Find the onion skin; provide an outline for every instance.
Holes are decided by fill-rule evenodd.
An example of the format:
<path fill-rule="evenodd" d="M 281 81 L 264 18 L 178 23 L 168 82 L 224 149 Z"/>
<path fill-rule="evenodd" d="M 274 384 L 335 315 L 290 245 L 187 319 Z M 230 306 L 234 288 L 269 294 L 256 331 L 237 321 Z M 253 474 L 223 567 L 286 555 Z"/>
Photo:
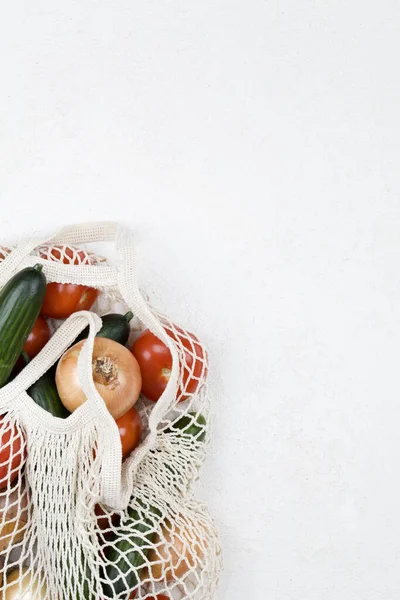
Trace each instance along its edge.
<path fill-rule="evenodd" d="M 29 519 L 28 500 L 28 495 L 26 490 L 15 487 L 15 489 L 9 493 L 4 493 L 0 495 L 0 554 L 4 553 L 12 546 L 17 544 L 22 541 L 27 529 L 26 525 Z"/>
<path fill-rule="evenodd" d="M 4 600 L 46 600 L 47 596 L 47 591 L 45 586 L 43 583 L 40 587 L 37 578 L 30 589 L 34 573 L 26 567 L 21 570 L 17 569 L 14 570 L 6 576 L 6 584 L 7 586 L 3 596 Z M 20 577 L 21 579 L 21 585 L 20 582 Z"/>
<path fill-rule="evenodd" d="M 139 364 L 128 349 L 115 341 L 105 338 L 95 338 L 92 363 L 92 373 L 95 386 L 105 403 L 109 411 L 114 418 L 118 418 L 127 412 L 136 402 L 140 393 L 142 382 Z M 57 367 L 56 376 L 56 382 L 59 395 L 64 406 L 72 412 L 86 401 L 86 397 L 79 383 L 77 361 L 85 339 L 70 348 L 61 358 Z"/>

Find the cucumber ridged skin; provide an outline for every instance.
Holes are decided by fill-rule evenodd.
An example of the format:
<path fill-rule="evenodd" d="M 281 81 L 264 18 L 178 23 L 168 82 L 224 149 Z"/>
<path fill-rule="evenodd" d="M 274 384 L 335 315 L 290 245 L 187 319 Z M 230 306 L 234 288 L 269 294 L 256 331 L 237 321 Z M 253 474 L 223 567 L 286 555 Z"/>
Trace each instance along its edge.
<path fill-rule="evenodd" d="M 204 416 L 200 413 L 190 412 L 188 414 L 183 416 L 173 425 L 173 429 L 167 428 L 164 433 L 173 433 L 177 434 L 179 429 L 182 433 L 182 435 L 191 436 L 200 442 L 202 442 L 205 440 L 206 432 L 205 433 L 206 420 Z"/>
<path fill-rule="evenodd" d="M 41 377 L 28 388 L 27 393 L 39 406 L 54 416 L 60 418 L 66 418 L 71 414 L 63 405 L 59 396 L 55 380 L 56 369 L 54 365 L 47 371 Z M 30 363 L 30 359 L 26 352 L 22 352 L 22 357 L 26 364 Z"/>
<path fill-rule="evenodd" d="M 35 322 L 39 315 L 46 291 L 46 280 L 39 264 L 34 267 L 28 267 L 20 271 L 10 279 L 0 292 L 0 387 L 6 383 L 21 353 L 26 340 L 33 327 Z"/>
<path fill-rule="evenodd" d="M 133 317 L 133 313 L 129 312 L 125 315 L 113 313 L 102 316 L 102 327 L 96 335 L 98 337 L 110 339 L 124 345 L 127 343 L 130 333 L 130 328 L 129 323 Z M 87 338 L 89 334 L 89 328 L 85 328 L 77 338 L 75 343 Z"/>
<path fill-rule="evenodd" d="M 129 598 L 132 592 L 140 583 L 140 570 L 143 566 L 151 544 L 154 540 L 155 535 L 154 526 L 154 521 L 145 517 L 132 508 L 128 508 L 128 515 L 132 522 L 131 528 L 128 520 L 121 532 L 125 537 L 114 543 L 110 548 L 107 555 L 107 565 L 105 569 L 105 576 L 113 583 L 107 583 L 103 582 L 103 592 L 110 598 L 116 598 L 121 594 L 126 593 L 126 600 Z M 151 511 L 157 519 L 161 519 L 161 513 L 152 506 Z M 136 571 L 131 568 L 136 566 Z"/>
<path fill-rule="evenodd" d="M 56 417 L 65 419 L 70 415 L 69 411 L 63 405 L 59 396 L 56 385 L 53 372 L 48 371 L 27 390 L 28 395 L 34 400 L 34 402 Z"/>

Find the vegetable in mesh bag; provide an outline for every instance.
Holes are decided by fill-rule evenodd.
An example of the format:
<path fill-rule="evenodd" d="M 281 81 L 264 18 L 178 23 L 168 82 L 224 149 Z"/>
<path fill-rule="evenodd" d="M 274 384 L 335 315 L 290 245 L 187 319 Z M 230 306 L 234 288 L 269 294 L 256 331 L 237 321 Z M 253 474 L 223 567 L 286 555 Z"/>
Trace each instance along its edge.
<path fill-rule="evenodd" d="M 40 264 L 33 267 L 28 267 L 22 270 L 12 277 L 0 292 L 0 386 L 4 385 L 8 380 L 26 341 L 40 312 L 46 289 L 46 281 Z"/>
<path fill-rule="evenodd" d="M 75 312 L 82 310 L 90 310 L 99 295 L 99 291 L 92 287 L 71 283 L 49 282 L 46 287 L 46 291 L 41 312 L 42 315 L 55 319 L 65 319 Z M 50 245 L 42 246 L 39 250 L 39 256 L 44 259 L 65 264 L 80 266 L 85 265 L 94 265 L 99 262 L 96 256 L 85 251 L 68 245 Z"/>
<path fill-rule="evenodd" d="M 24 535 L 8 544 L 4 561 L 7 589 L 1 588 L 2 594 L 15 593 L 17 587 L 42 598 L 42 578 L 46 583 L 44 595 L 48 600 L 126 600 L 136 594 L 136 600 L 150 599 L 211 600 L 218 576 L 219 563 L 217 534 L 204 508 L 191 501 L 190 483 L 204 456 L 203 443 L 206 439 L 207 400 L 204 383 L 207 370 L 207 357 L 204 349 L 196 337 L 177 327 L 137 299 L 140 295 L 136 286 L 131 250 L 124 249 L 118 271 L 105 266 L 96 273 L 101 260 L 67 242 L 110 240 L 112 227 L 103 225 L 96 228 L 69 229 L 59 237 L 64 243 L 49 243 L 34 251 L 47 261 L 45 270 L 49 277 L 46 293 L 48 304 L 41 312 L 54 318 L 65 318 L 72 312 L 89 306 L 96 299 L 96 312 L 111 312 L 121 300 L 141 319 L 143 326 L 159 332 L 165 344 L 160 325 L 177 349 L 180 369 L 176 400 L 164 394 L 164 409 L 152 422 L 157 428 L 157 436 L 151 440 L 148 429 L 149 418 L 157 408 L 142 397 L 138 406 L 139 419 L 129 436 L 130 448 L 122 452 L 127 459 L 122 468 L 122 484 L 132 496 L 127 511 L 117 511 L 115 519 L 104 507 L 94 511 L 94 503 L 109 501 L 111 507 L 127 503 L 119 497 L 118 466 L 109 471 L 108 488 L 102 474 L 109 448 L 115 446 L 117 431 L 103 425 L 104 411 L 97 414 L 91 394 L 81 411 L 83 421 L 71 416 L 71 427 L 33 410 L 31 419 L 21 409 L 27 400 L 19 385 L 8 389 L 16 394 L 15 415 L 22 424 L 28 444 L 28 459 L 25 470 L 28 508 L 34 519 L 24 529 Z M 52 330 L 61 327 L 58 347 L 50 341 L 49 349 L 35 360 L 21 380 L 30 392 L 35 385 L 35 375 L 42 375 L 79 334 L 78 319 L 62 324 L 50 322 Z M 103 325 L 110 325 L 108 333 L 98 332 L 97 340 L 112 339 L 117 329 L 118 342 L 125 344 L 130 328 L 124 315 L 111 315 L 109 320 L 106 315 Z M 15 437 L 11 426 L 10 457 L 3 463 L 7 465 L 7 477 L 24 467 L 25 440 L 21 440 L 20 460 L 14 462 Z M 162 386 L 155 402 L 166 389 L 172 370 L 172 356 L 168 349 L 166 362 L 161 368 Z M 53 401 L 45 386 L 35 401 L 52 412 Z M 144 428 L 143 448 L 129 455 L 140 439 L 141 420 Z M 13 263 L 8 260 L 3 275 L 24 255 L 20 249 Z M 20 535 L 20 526 L 11 524 L 11 536 Z M 34 264 L 31 254 L 24 264 Z M 0 389 L 0 407 L 5 404 Z"/>

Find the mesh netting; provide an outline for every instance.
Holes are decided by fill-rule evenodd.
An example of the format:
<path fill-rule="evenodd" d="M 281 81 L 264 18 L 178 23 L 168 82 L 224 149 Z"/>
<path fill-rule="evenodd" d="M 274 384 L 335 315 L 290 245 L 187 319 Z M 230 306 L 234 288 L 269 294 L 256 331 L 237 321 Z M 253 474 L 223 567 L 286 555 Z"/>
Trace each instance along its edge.
<path fill-rule="evenodd" d="M 36 249 L 36 253 L 42 258 L 46 260 L 79 266 L 82 265 L 97 265 L 106 262 L 106 259 L 97 255 L 96 254 L 85 249 L 76 247 L 69 244 L 56 244 L 48 243 L 40 246 Z"/>
<path fill-rule="evenodd" d="M 85 324 L 78 315 L 62 323 L 54 322 L 55 334 L 40 355 L 25 368 L 15 381 L 0 390 L 0 503 L 1 510 L 0 551 L 0 598 L 46 598 L 52 600 L 93 600 L 130 599 L 213 600 L 221 564 L 218 534 L 206 507 L 194 499 L 192 489 L 205 456 L 209 433 L 209 408 L 206 382 L 207 372 L 207 353 L 198 339 L 149 307 L 138 294 L 125 292 L 131 283 L 130 258 L 110 272 L 105 260 L 75 244 L 53 243 L 40 244 L 22 259 L 17 270 L 41 258 L 48 281 L 88 283 L 95 279 L 97 269 L 100 295 L 93 310 L 101 315 L 118 307 L 120 313 L 129 308 L 135 314 L 129 346 L 140 330 L 148 327 L 162 335 L 178 358 L 177 384 L 156 404 L 141 396 L 135 406 L 143 419 L 142 443 L 122 463 L 119 436 L 112 421 L 104 416 L 89 393 L 87 402 L 65 420 L 55 418 L 34 403 L 25 390 L 58 359 Z M 76 268 L 76 280 L 71 276 L 71 265 Z M 50 266 L 56 262 L 60 271 Z M 91 373 L 90 360 L 86 370 Z"/>

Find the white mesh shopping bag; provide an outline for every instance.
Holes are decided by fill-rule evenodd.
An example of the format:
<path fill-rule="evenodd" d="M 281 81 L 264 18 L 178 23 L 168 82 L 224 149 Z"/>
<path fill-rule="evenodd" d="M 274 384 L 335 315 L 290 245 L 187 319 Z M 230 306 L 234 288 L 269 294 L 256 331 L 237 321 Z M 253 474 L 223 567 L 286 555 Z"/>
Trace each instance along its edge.
<path fill-rule="evenodd" d="M 205 506 L 193 499 L 192 486 L 204 457 L 208 438 L 207 353 L 195 337 L 153 310 L 142 297 L 137 284 L 133 247 L 129 233 L 115 224 L 99 223 L 66 228 L 49 240 L 29 239 L 12 248 L 0 248 L 0 288 L 22 268 L 41 264 L 47 281 L 82 285 L 101 290 L 93 312 L 78 311 L 64 321 L 53 321 L 54 334 L 40 353 L 13 379 L 0 390 L 0 598 L 45 598 L 51 600 L 102 600 L 135 598 L 139 600 L 212 600 L 218 580 L 221 559 L 218 535 Z M 168 347 L 173 357 L 169 383 L 157 403 L 142 397 L 136 404 L 145 425 L 141 444 L 123 461 L 118 428 L 94 384 L 92 376 L 92 355 L 95 336 L 102 324 L 100 316 L 117 304 L 133 312 L 137 329 L 148 329 Z M 35 403 L 26 390 L 53 366 L 89 324 L 89 334 L 78 359 L 79 382 L 88 400 L 66 418 L 56 418 Z M 92 242 L 113 242 L 118 250 L 118 260 L 114 266 L 81 246 Z M 196 355 L 195 368 L 187 366 L 187 354 Z"/>

